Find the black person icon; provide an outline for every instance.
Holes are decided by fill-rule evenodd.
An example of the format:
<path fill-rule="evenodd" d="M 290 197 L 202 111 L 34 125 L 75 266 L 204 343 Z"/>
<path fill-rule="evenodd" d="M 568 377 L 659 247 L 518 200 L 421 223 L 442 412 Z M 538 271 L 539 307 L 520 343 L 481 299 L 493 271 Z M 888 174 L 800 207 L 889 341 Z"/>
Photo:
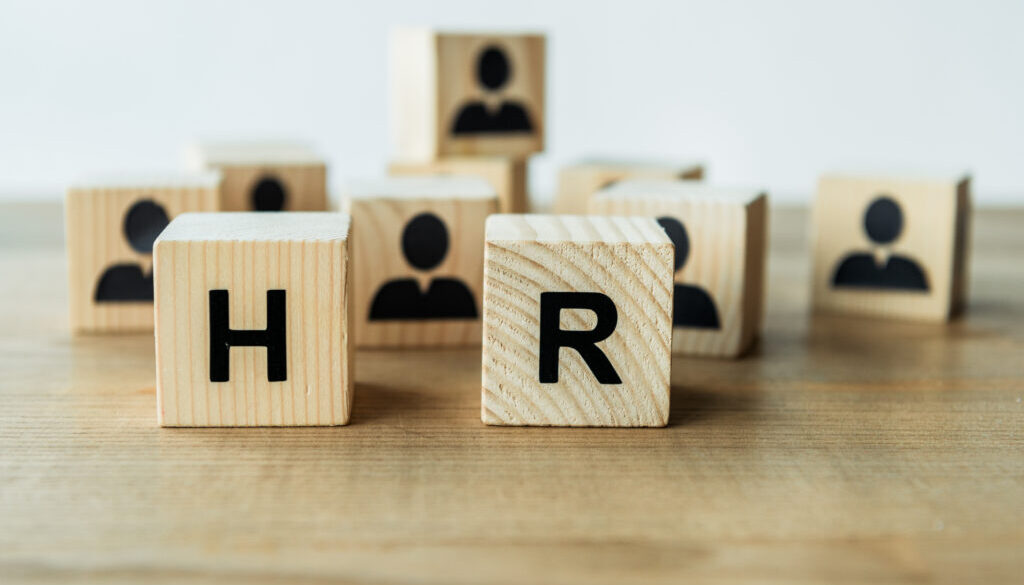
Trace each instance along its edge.
<path fill-rule="evenodd" d="M 464 135 L 510 133 L 529 133 L 533 131 L 533 125 L 524 107 L 516 102 L 502 100 L 497 112 L 489 111 L 484 101 L 471 101 L 461 108 L 456 118 L 452 131 L 455 136 Z M 501 48 L 492 45 L 483 49 L 478 57 L 476 74 L 479 84 L 488 91 L 495 92 L 502 88 L 511 78 L 511 66 L 505 53 Z"/>
<path fill-rule="evenodd" d="M 924 272 L 918 264 L 910 258 L 895 254 L 889 255 L 887 261 L 877 262 L 874 254 L 870 252 L 855 252 L 846 256 L 835 272 L 832 282 L 835 287 L 843 287 L 921 291 L 928 291 L 929 287 Z M 864 228 L 867 235 L 874 243 L 880 246 L 890 244 L 900 236 L 903 228 L 903 213 L 898 203 L 890 197 L 884 195 L 875 199 L 867 208 L 864 218 Z"/>
<path fill-rule="evenodd" d="M 259 179 L 253 188 L 251 194 L 251 208 L 256 211 L 280 211 L 284 208 L 287 197 L 285 188 L 281 182 L 276 176 L 270 175 L 265 175 Z"/>
<path fill-rule="evenodd" d="M 94 301 L 98 303 L 107 302 L 153 302 L 153 272 L 145 273 L 140 265 L 129 263 L 120 263 L 107 268 L 98 282 L 94 294 Z M 146 199 L 137 202 L 131 206 L 125 215 L 123 227 L 124 236 L 134 251 L 151 255 L 154 242 L 168 223 L 167 213 L 162 206 L 151 200 Z"/>
<path fill-rule="evenodd" d="M 673 326 L 709 329 L 720 329 L 720 323 L 717 309 L 714 302 L 708 293 L 698 286 L 675 283 L 673 298 Z M 685 264 L 690 252 L 688 235 L 684 226 L 679 220 L 669 217 L 661 217 L 656 220 L 665 231 L 675 246 L 674 267 L 674 273 L 678 273 Z"/>
<path fill-rule="evenodd" d="M 431 279 L 426 293 L 422 292 L 416 278 L 395 279 L 384 284 L 375 295 L 370 308 L 369 320 L 475 319 L 478 314 L 472 294 L 468 287 L 458 279 L 441 277 Z M 442 220 L 434 214 L 428 212 L 419 214 L 410 220 L 403 230 L 402 239 L 402 251 L 407 262 L 416 269 L 429 270 L 438 266 L 447 254 L 449 245 L 448 232 Z"/>

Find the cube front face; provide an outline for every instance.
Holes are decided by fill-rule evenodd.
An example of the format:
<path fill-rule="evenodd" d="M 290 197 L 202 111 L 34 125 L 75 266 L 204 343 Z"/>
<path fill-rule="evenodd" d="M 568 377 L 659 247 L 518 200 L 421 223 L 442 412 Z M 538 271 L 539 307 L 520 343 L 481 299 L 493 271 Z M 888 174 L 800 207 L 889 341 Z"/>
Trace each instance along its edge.
<path fill-rule="evenodd" d="M 140 332 L 153 330 L 153 270 L 152 243 L 163 228 L 178 214 L 189 211 L 213 211 L 217 209 L 217 187 L 207 187 L 99 188 L 69 188 L 66 199 L 66 230 L 69 276 L 70 326 L 76 332 Z"/>
<path fill-rule="evenodd" d="M 221 211 L 327 211 L 326 168 L 324 164 L 285 164 L 277 165 L 263 164 L 259 165 L 227 165 L 219 167 L 224 177 L 221 189 Z"/>
<path fill-rule="evenodd" d="M 350 270 L 348 239 L 317 240 L 233 241 L 229 238 L 219 241 L 160 241 L 156 251 L 157 379 L 159 421 L 162 426 L 299 426 L 347 424 L 351 413 L 353 376 L 349 305 Z"/>
<path fill-rule="evenodd" d="M 356 343 L 361 347 L 450 347 L 471 346 L 480 344 L 481 325 L 484 225 L 487 216 L 497 211 L 497 198 L 492 196 L 475 198 L 407 198 L 369 197 L 350 200 L 347 205 L 355 226 L 353 244 L 355 263 L 354 315 Z"/>
<path fill-rule="evenodd" d="M 555 213 L 572 214 L 588 213 L 588 206 L 590 198 L 601 189 L 614 183 L 629 179 L 668 180 L 700 180 L 703 176 L 703 167 L 699 165 L 683 166 L 678 168 L 655 166 L 633 166 L 625 164 L 610 164 L 586 164 L 567 166 L 560 170 L 558 192 L 554 207 Z"/>
<path fill-rule="evenodd" d="M 969 208 L 969 185 L 968 181 L 908 180 L 826 176 L 821 179 L 814 211 L 814 257 L 813 296 L 815 308 L 823 310 L 931 321 L 944 321 L 954 312 L 966 280 L 966 236 Z"/>
<path fill-rule="evenodd" d="M 492 239 L 489 229 L 485 265 L 483 374 L 482 379 L 482 421 L 492 425 L 646 427 L 666 425 L 669 409 L 672 282 L 672 245 L 662 233 L 647 243 L 616 242 L 544 241 Z M 551 216 L 495 216 L 500 220 L 555 223 L 580 219 Z M 628 222 L 647 221 L 658 230 L 652 220 L 616 218 L 620 226 Z"/>
<path fill-rule="evenodd" d="M 759 334 L 763 313 L 765 259 L 767 244 L 767 205 L 765 196 L 754 196 L 744 202 L 724 197 L 718 199 L 707 197 L 692 199 L 681 197 L 607 196 L 603 193 L 590 199 L 591 212 L 606 215 L 636 215 L 655 218 L 676 245 L 673 305 L 673 353 L 717 357 L 738 357 L 746 351 Z"/>
<path fill-rule="evenodd" d="M 528 203 L 526 191 L 526 161 L 509 157 L 447 157 L 427 162 L 408 162 L 404 161 L 394 162 L 389 165 L 389 174 L 395 176 L 469 176 L 483 178 L 494 188 L 498 196 L 499 213 L 523 213 L 527 211 Z"/>

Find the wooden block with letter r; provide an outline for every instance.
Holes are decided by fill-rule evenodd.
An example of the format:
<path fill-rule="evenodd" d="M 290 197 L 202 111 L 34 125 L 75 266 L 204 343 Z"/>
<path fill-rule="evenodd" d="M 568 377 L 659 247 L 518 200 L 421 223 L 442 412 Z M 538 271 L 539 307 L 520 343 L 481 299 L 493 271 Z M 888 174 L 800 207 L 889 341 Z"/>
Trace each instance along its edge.
<path fill-rule="evenodd" d="M 738 357 L 748 350 L 759 335 L 762 326 L 766 267 L 768 216 L 767 196 L 758 190 L 723 189 L 690 182 L 627 180 L 600 191 L 590 201 L 591 213 L 618 215 L 637 215 L 655 218 L 675 244 L 673 319 L 673 352 L 682 354 L 721 357 Z"/>
<path fill-rule="evenodd" d="M 668 420 L 671 351 L 673 246 L 663 229 L 651 218 L 538 215 L 495 215 L 488 219 L 485 261 L 482 408 L 482 421 L 494 425 L 646 427 L 664 426 Z"/>
<path fill-rule="evenodd" d="M 224 211 L 324 211 L 328 209 L 326 163 L 313 149 L 303 143 L 280 141 L 258 141 L 254 142 L 207 142 L 193 145 L 188 152 L 188 161 L 193 169 L 219 169 L 223 174 L 220 209 Z"/>
<path fill-rule="evenodd" d="M 545 37 L 540 34 L 509 34 L 482 32 L 452 32 L 400 27 L 392 32 L 390 51 L 391 128 L 399 154 L 403 159 L 429 160 L 452 155 L 500 155 L 521 158 L 543 150 L 545 130 Z"/>
<path fill-rule="evenodd" d="M 185 214 L 173 220 L 157 241 L 155 249 L 157 386 L 158 418 L 162 426 L 299 426 L 347 424 L 351 412 L 353 381 L 350 303 L 351 268 L 349 253 L 350 217 L 339 213 L 320 212 L 278 213 L 236 212 L 211 214 Z"/>
<path fill-rule="evenodd" d="M 598 191 L 619 181 L 630 179 L 665 180 L 701 180 L 705 174 L 703 164 L 692 162 L 673 163 L 651 161 L 600 159 L 592 159 L 565 166 L 560 170 L 558 189 L 553 209 L 555 213 L 570 214 L 581 214 L 588 213 L 588 202 L 590 197 Z"/>
<path fill-rule="evenodd" d="M 69 285 L 70 323 L 72 331 L 106 333 L 153 330 L 153 288 L 152 249 L 154 241 L 171 219 L 185 211 L 216 211 L 218 187 L 221 177 L 215 172 L 197 173 L 168 173 L 149 175 L 125 174 L 79 181 L 68 189 L 65 203 Z"/>
<path fill-rule="evenodd" d="M 504 213 L 523 213 L 528 211 L 527 182 L 527 161 L 523 159 L 497 156 L 481 156 L 477 157 L 455 156 L 425 162 L 395 161 L 389 165 L 389 174 L 395 176 L 448 175 L 481 177 L 490 183 L 497 193 L 499 202 L 499 212 Z"/>
<path fill-rule="evenodd" d="M 480 341 L 480 307 L 482 290 L 484 225 L 486 217 L 498 210 L 496 191 L 485 181 L 475 177 L 390 177 L 384 179 L 350 184 L 346 189 L 344 205 L 354 222 L 353 255 L 355 259 L 354 309 L 355 339 L 359 347 L 442 347 L 479 345 Z"/>
<path fill-rule="evenodd" d="M 897 176 L 877 174 L 829 174 L 821 177 L 813 213 L 814 237 L 813 303 L 819 310 L 923 321 L 945 322 L 964 308 L 967 295 L 971 200 L 969 175 L 961 174 L 922 176 Z"/>

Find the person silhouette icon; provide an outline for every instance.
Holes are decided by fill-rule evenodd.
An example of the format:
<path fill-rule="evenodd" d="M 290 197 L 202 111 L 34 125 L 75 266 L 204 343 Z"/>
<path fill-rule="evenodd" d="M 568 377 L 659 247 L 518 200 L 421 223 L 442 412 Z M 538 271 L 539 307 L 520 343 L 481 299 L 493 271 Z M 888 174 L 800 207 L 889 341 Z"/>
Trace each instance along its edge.
<path fill-rule="evenodd" d="M 118 263 L 106 269 L 97 284 L 94 295 L 94 301 L 98 303 L 111 302 L 153 302 L 153 281 L 152 268 L 148 273 L 144 273 L 140 265 L 129 263 Z M 124 236 L 134 251 L 151 255 L 154 242 L 169 222 L 167 214 L 162 206 L 151 200 L 146 199 L 137 202 L 131 206 L 125 215 L 123 226 Z"/>
<path fill-rule="evenodd" d="M 879 263 L 872 252 L 855 252 L 846 256 L 835 271 L 832 281 L 834 287 L 838 288 L 842 287 L 912 291 L 929 291 L 927 279 L 921 267 L 911 258 L 895 254 L 889 255 L 887 260 Z M 864 230 L 871 241 L 880 246 L 891 244 L 900 236 L 903 228 L 903 213 L 898 203 L 889 196 L 882 195 L 876 198 L 867 208 L 864 218 Z"/>
<path fill-rule="evenodd" d="M 276 176 L 270 175 L 264 175 L 256 184 L 252 190 L 251 195 L 251 208 L 256 211 L 280 211 L 284 208 L 287 196 L 286 191 L 282 183 Z"/>
<path fill-rule="evenodd" d="M 482 100 L 474 100 L 464 105 L 460 110 L 453 125 L 452 134 L 456 136 L 482 134 L 529 133 L 535 129 L 526 110 L 520 103 L 502 100 L 496 112 L 489 110 Z M 511 76 L 511 66 L 505 53 L 501 48 L 491 45 L 482 50 L 477 61 L 477 81 L 487 91 L 496 92 L 506 85 Z"/>
<path fill-rule="evenodd" d="M 422 292 L 418 282 L 413 278 L 401 278 L 386 282 L 376 293 L 371 304 L 369 320 L 476 319 L 478 314 L 473 296 L 467 285 L 457 279 L 439 277 L 431 280 L 426 292 Z M 449 244 L 448 231 L 443 221 L 432 213 L 426 212 L 415 216 L 405 226 L 402 236 L 402 250 L 407 263 L 419 270 L 429 270 L 437 267 L 447 255 Z"/>
<path fill-rule="evenodd" d="M 673 327 L 685 327 L 707 329 L 720 329 L 720 322 L 716 305 L 708 293 L 698 286 L 675 283 L 673 298 Z M 675 246 L 674 265 L 674 273 L 678 273 L 685 264 L 689 254 L 689 240 L 687 232 L 681 221 L 671 217 L 661 217 L 656 220 L 665 231 Z"/>

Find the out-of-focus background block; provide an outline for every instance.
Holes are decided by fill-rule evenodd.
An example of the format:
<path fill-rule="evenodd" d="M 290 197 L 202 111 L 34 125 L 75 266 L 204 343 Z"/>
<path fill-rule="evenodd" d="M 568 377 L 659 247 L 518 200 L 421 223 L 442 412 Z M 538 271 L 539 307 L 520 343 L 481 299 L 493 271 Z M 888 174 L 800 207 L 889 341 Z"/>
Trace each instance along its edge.
<path fill-rule="evenodd" d="M 588 212 L 588 200 L 594 193 L 619 181 L 627 179 L 701 180 L 704 176 L 704 168 L 702 164 L 694 162 L 671 163 L 648 161 L 633 161 L 606 159 L 591 159 L 563 167 L 559 172 L 558 189 L 554 205 L 554 212 L 566 214 L 579 214 Z"/>
<path fill-rule="evenodd" d="M 394 161 L 389 166 L 389 174 L 396 176 L 443 175 L 475 176 L 487 180 L 496 191 L 499 201 L 499 212 L 504 213 L 526 213 L 529 209 L 529 201 L 527 193 L 527 164 L 525 160 L 512 157 L 490 156 L 469 157 L 464 156 L 442 158 L 428 162 Z"/>

